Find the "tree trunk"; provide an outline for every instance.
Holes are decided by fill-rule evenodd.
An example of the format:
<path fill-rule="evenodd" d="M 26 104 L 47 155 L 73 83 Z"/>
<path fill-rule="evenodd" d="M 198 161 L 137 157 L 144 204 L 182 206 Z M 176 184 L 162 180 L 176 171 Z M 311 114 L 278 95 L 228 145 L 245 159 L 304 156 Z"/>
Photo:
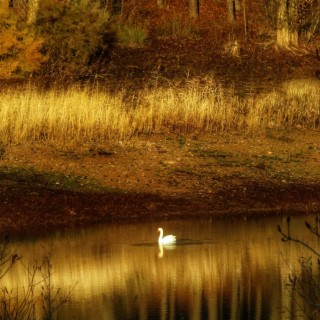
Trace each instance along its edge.
<path fill-rule="evenodd" d="M 157 2 L 158 8 L 162 8 L 160 9 L 164 8 L 166 3 L 165 2 L 167 1 L 163 0 L 157 0 Z"/>
<path fill-rule="evenodd" d="M 287 0 L 279 0 L 279 5 L 277 15 L 277 28 L 276 41 L 278 46 L 282 48 L 288 48 L 290 43 L 289 30 L 288 14 L 287 7 Z"/>
<path fill-rule="evenodd" d="M 242 7 L 243 15 L 244 31 L 245 36 L 247 39 L 248 32 L 247 23 L 246 8 L 246 0 L 243 0 L 243 9 Z"/>
<path fill-rule="evenodd" d="M 200 0 L 189 0 L 189 16 L 192 18 L 198 19 L 199 18 L 200 8 Z"/>
<path fill-rule="evenodd" d="M 27 13 L 27 24 L 29 25 L 34 25 L 37 19 L 37 15 L 39 7 L 39 1 L 41 0 L 28 0 Z"/>
<path fill-rule="evenodd" d="M 233 0 L 227 0 L 227 12 L 228 20 L 231 24 L 232 23 L 236 20 L 235 1 Z"/>
<path fill-rule="evenodd" d="M 299 42 L 298 35 L 299 14 L 298 10 L 299 6 L 299 0 L 290 0 L 289 3 L 288 13 L 289 19 L 289 37 L 290 45 L 298 46 Z"/>
<path fill-rule="evenodd" d="M 237 12 L 238 13 L 242 10 L 242 6 L 240 0 L 226 0 L 227 8 L 227 10 L 228 22 L 232 23 L 236 21 L 237 16 Z"/>
<path fill-rule="evenodd" d="M 279 47 L 284 49 L 288 48 L 292 45 L 297 47 L 299 43 L 298 34 L 298 0 L 279 0 L 279 4 L 277 16 L 277 35 L 276 42 Z"/>
<path fill-rule="evenodd" d="M 234 0 L 234 5 L 235 11 L 236 13 L 241 11 L 242 8 L 240 0 Z"/>

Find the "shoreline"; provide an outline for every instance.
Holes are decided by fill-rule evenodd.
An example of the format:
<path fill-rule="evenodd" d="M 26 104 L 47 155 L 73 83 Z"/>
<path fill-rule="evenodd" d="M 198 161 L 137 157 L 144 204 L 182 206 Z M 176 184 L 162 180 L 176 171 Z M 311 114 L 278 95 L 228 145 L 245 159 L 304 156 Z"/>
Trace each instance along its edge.
<path fill-rule="evenodd" d="M 97 223 L 142 221 L 147 220 L 196 217 L 231 218 L 237 217 L 244 218 L 273 215 L 294 215 L 320 212 L 320 131 L 298 129 L 290 132 L 284 131 L 263 136 L 255 137 L 227 134 L 219 134 L 207 136 L 155 135 L 122 142 L 117 141 L 99 146 L 86 145 L 57 147 L 42 142 L 26 145 L 8 145 L 0 161 L 0 229 L 2 234 L 25 234 L 44 233 L 61 228 L 74 228 L 92 225 Z"/>
<path fill-rule="evenodd" d="M 195 218 L 232 219 L 236 218 L 247 219 L 279 215 L 288 216 L 301 215 L 315 213 L 320 211 L 320 183 L 316 185 L 292 185 L 281 192 L 281 196 L 274 202 L 279 190 L 271 186 L 259 192 L 255 193 L 255 197 L 260 197 L 260 201 L 251 198 L 245 199 L 231 195 L 229 199 L 225 199 L 225 204 L 217 203 L 215 198 L 208 199 L 189 196 L 181 197 L 167 197 L 151 194 L 111 192 L 105 193 L 86 193 L 57 190 L 7 188 L 7 190 L 1 190 L 0 228 L 2 235 L 43 234 L 60 229 L 71 229 L 109 222 L 123 223 L 156 220 Z M 288 199 L 298 199 L 288 203 Z M 267 198 L 273 198 L 272 203 Z"/>

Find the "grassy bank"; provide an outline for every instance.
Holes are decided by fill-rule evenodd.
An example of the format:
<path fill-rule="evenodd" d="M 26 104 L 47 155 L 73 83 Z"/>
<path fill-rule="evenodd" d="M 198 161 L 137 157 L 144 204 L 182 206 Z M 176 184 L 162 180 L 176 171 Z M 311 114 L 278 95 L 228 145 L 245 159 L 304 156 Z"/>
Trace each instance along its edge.
<path fill-rule="evenodd" d="M 40 91 L 31 86 L 19 90 L 15 89 L 10 89 L 0 92 L 0 140 L 4 143 L 18 143 L 45 140 L 61 144 L 66 141 L 85 142 L 102 142 L 108 139 L 122 139 L 131 137 L 135 135 L 168 132 L 184 133 L 189 132 L 235 132 L 260 133 L 266 130 L 288 128 L 298 126 L 310 128 L 315 128 L 319 126 L 320 118 L 320 92 L 318 83 L 310 81 L 293 81 L 284 85 L 276 91 L 253 96 L 241 99 L 232 93 L 223 89 L 211 79 L 204 81 L 192 81 L 183 87 L 173 85 L 169 88 L 144 89 L 133 94 L 122 92 L 111 94 L 97 88 L 80 88 L 76 87 L 66 90 L 58 90 Z"/>

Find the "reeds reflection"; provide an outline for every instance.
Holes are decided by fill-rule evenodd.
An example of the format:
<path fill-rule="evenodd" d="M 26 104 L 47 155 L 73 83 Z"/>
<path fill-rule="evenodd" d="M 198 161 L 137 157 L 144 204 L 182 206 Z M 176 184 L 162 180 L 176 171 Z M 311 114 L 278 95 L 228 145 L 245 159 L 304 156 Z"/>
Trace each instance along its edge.
<path fill-rule="evenodd" d="M 55 287 L 68 288 L 78 282 L 72 296 L 72 302 L 64 306 L 60 313 L 62 319 L 156 319 L 299 319 L 298 306 L 286 285 L 290 268 L 299 269 L 298 258 L 306 253 L 297 244 L 283 244 L 276 225 L 282 222 L 280 218 L 243 221 L 239 220 L 221 221 L 207 220 L 169 221 L 160 223 L 167 229 L 174 231 L 177 237 L 177 245 L 171 248 L 159 247 L 157 241 L 157 223 L 118 225 L 108 225 L 85 230 L 55 234 L 43 239 L 30 241 L 26 240 L 19 245 L 19 250 L 27 261 L 41 256 L 42 246 L 47 247 L 53 242 L 53 283 Z M 28 285 L 25 271 L 16 268 L 5 280 L 7 286 Z M 300 237 L 308 242 L 310 236 L 304 229 L 303 223 L 296 221 L 292 226 L 292 232 L 301 233 Z"/>

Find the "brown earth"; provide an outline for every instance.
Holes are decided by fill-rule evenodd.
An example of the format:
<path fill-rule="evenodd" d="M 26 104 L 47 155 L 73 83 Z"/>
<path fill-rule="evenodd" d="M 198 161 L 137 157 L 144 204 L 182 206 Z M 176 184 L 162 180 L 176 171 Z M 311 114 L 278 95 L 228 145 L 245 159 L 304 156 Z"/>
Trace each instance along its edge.
<path fill-rule="evenodd" d="M 262 136 L 252 137 L 238 134 L 188 135 L 180 136 L 171 134 L 155 136 L 140 137 L 129 141 L 119 141 L 99 146 L 91 145 L 55 147 L 50 145 L 36 144 L 25 146 L 13 145 L 3 148 L 0 163 L 0 228 L 2 233 L 40 233 L 52 228 L 73 227 L 108 221 L 126 221 L 183 217 L 189 216 L 242 217 L 277 214 L 291 215 L 301 213 L 320 212 L 320 131 L 298 128 L 292 131 L 271 132 Z"/>
<path fill-rule="evenodd" d="M 172 134 L 138 137 L 129 141 L 116 141 L 101 145 L 66 146 L 59 148 L 50 144 L 14 145 L 0 146 L 0 229 L 2 233 L 41 232 L 54 228 L 73 227 L 106 221 L 143 220 L 205 215 L 219 217 L 239 216 L 243 217 L 272 214 L 290 214 L 320 211 L 320 131 L 297 128 L 291 131 L 271 132 L 255 137 L 230 133 L 207 136 L 199 134 L 181 136 Z M 319 64 L 311 50 L 309 54 L 275 51 L 271 45 L 241 45 L 241 57 L 229 57 L 213 43 L 199 39 L 187 40 L 151 40 L 144 48 L 132 48 L 116 47 L 113 52 L 101 77 L 110 90 L 125 89 L 131 91 L 150 85 L 171 85 L 173 81 L 184 81 L 194 77 L 212 76 L 224 86 L 235 88 L 238 93 L 248 92 L 251 88 L 267 90 L 288 79 L 314 76 Z"/>
<path fill-rule="evenodd" d="M 132 48 L 116 46 L 111 55 L 110 60 L 99 76 L 97 80 L 107 80 L 113 89 L 137 90 L 148 85 L 169 86 L 174 82 L 182 83 L 194 78 L 213 77 L 220 84 L 225 87 L 234 89 L 237 93 L 252 92 L 277 88 L 283 81 L 301 78 L 312 78 L 317 79 L 316 75 L 320 68 L 320 62 L 316 52 L 316 47 L 311 46 L 300 51 L 284 51 L 275 49 L 273 41 L 261 41 L 259 44 L 239 41 L 240 53 L 239 57 L 232 56 L 225 52 L 223 43 L 217 43 L 210 41 L 210 36 L 206 39 L 150 39 L 148 45 L 140 48 Z"/>

